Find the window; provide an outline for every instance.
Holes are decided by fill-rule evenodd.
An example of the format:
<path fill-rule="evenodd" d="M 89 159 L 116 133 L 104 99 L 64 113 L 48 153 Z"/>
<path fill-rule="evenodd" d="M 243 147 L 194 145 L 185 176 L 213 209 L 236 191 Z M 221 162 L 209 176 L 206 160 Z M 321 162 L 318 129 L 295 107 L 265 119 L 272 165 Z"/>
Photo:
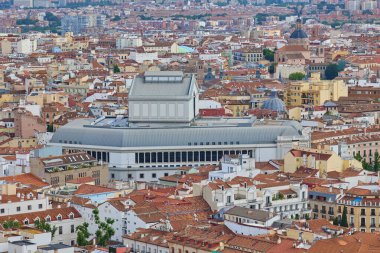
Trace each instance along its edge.
<path fill-rule="evenodd" d="M 32 210 L 32 206 L 30 205 L 28 205 L 28 210 Z"/>
<path fill-rule="evenodd" d="M 75 227 L 72 223 L 71 228 L 71 233 L 74 233 L 75 231 Z"/>
<path fill-rule="evenodd" d="M 144 178 L 144 173 L 140 173 L 139 178 L 142 179 Z"/>
<path fill-rule="evenodd" d="M 168 176 L 170 174 L 168 173 L 164 173 L 164 176 Z"/>
<path fill-rule="evenodd" d="M 157 177 L 156 173 L 152 173 L 152 178 L 156 178 Z"/>
<path fill-rule="evenodd" d="M 58 215 L 57 218 L 57 220 L 61 221 L 62 220 L 62 216 L 60 215 Z"/>
<path fill-rule="evenodd" d="M 29 220 L 27 218 L 25 221 L 24 219 L 24 224 L 27 225 L 29 224 Z"/>
<path fill-rule="evenodd" d="M 42 209 L 43 207 L 42 203 L 41 205 L 40 203 L 38 206 L 39 209 Z"/>
<path fill-rule="evenodd" d="M 62 235 L 63 233 L 63 227 L 61 226 L 59 226 L 59 234 Z"/>
<path fill-rule="evenodd" d="M 72 214 L 70 214 L 69 217 L 70 219 L 74 219 L 74 215 Z"/>
<path fill-rule="evenodd" d="M 49 216 L 45 218 L 46 223 L 47 222 L 50 222 L 51 220 L 51 218 Z"/>
<path fill-rule="evenodd" d="M 16 208 L 17 212 L 20 212 L 21 211 L 21 207 L 19 206 Z"/>

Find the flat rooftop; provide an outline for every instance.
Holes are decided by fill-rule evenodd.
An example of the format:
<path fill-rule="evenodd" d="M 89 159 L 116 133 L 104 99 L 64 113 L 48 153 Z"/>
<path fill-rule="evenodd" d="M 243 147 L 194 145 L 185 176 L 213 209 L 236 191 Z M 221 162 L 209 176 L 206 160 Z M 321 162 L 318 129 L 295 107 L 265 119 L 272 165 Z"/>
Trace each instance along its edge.
<path fill-rule="evenodd" d="M 183 146 L 212 145 L 230 145 L 253 144 L 272 144 L 277 142 L 281 138 L 303 139 L 302 127 L 297 121 L 257 121 L 253 118 L 216 118 L 195 120 L 190 126 L 186 126 L 175 124 L 167 124 L 160 126 L 149 126 L 143 127 L 124 125 L 123 126 L 115 124 L 121 120 L 114 117 L 107 117 L 99 120 L 89 119 L 80 119 L 72 121 L 58 129 L 54 134 L 49 144 L 59 143 L 64 144 L 119 147 L 129 148 L 136 147 Z M 123 120 L 127 123 L 127 117 Z"/>

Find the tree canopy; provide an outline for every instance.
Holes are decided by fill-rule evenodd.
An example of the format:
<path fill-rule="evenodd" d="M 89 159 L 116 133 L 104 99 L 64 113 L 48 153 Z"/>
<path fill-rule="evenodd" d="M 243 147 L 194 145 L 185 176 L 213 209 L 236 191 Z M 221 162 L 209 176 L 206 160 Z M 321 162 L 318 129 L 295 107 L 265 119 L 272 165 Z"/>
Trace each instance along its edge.
<path fill-rule="evenodd" d="M 85 246 L 91 244 L 91 243 L 89 240 L 90 235 L 91 235 L 88 230 L 89 224 L 85 222 L 85 223 L 82 224 L 76 227 L 77 237 L 77 242 L 78 246 Z"/>
<path fill-rule="evenodd" d="M 263 51 L 264 58 L 269 61 L 272 62 L 274 61 L 274 52 L 269 49 L 265 48 Z"/>
<path fill-rule="evenodd" d="M 305 74 L 300 72 L 293 72 L 295 73 L 291 73 L 289 76 L 289 80 L 303 80 L 305 78 Z"/>
<path fill-rule="evenodd" d="M 325 76 L 327 80 L 332 80 L 338 76 L 338 65 L 336 64 L 329 64 L 326 68 L 325 72 Z"/>
<path fill-rule="evenodd" d="M 9 220 L 4 222 L 3 221 L 2 225 L 4 229 L 15 229 L 20 227 L 20 225 L 18 221 L 15 221 Z"/>
<path fill-rule="evenodd" d="M 115 233 L 114 229 L 112 227 L 113 222 L 114 224 L 114 220 L 108 217 L 105 221 L 101 221 L 99 215 L 99 210 L 94 208 L 93 213 L 95 221 L 95 222 L 98 226 L 98 228 L 96 232 L 95 233 L 97 241 L 98 246 L 107 246 L 108 242 Z"/>

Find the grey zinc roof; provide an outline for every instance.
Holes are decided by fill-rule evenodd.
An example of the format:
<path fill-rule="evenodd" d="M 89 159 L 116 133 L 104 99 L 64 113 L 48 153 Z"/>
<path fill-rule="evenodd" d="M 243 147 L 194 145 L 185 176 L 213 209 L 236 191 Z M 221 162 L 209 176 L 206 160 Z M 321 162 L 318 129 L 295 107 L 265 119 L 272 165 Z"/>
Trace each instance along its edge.
<path fill-rule="evenodd" d="M 254 220 L 265 222 L 272 218 L 270 212 L 261 210 L 247 208 L 235 206 L 227 211 L 225 214 L 238 216 Z"/>
<path fill-rule="evenodd" d="M 192 91 L 195 85 L 195 79 L 192 75 L 188 74 L 184 75 L 181 82 L 144 82 L 144 77 L 140 76 L 136 77 L 133 82 L 129 94 L 128 99 L 132 101 L 132 100 L 136 99 L 140 100 L 143 99 L 150 100 L 154 100 L 168 98 L 172 99 L 174 97 L 190 97 Z M 168 72 L 170 74 L 174 73 Z"/>
<path fill-rule="evenodd" d="M 78 119 L 58 129 L 51 139 L 51 143 L 66 143 L 88 145 L 118 147 L 123 147 L 130 148 L 134 147 L 187 146 L 190 142 L 192 146 L 196 142 L 199 146 L 202 141 L 206 146 L 206 142 L 214 143 L 223 142 L 234 143 L 239 142 L 239 144 L 271 144 L 276 143 L 278 136 L 300 136 L 299 125 L 291 123 L 283 125 L 242 126 L 224 127 L 192 127 L 170 128 L 112 128 L 90 127 L 85 127 L 82 125 L 88 125 L 92 120 Z"/>

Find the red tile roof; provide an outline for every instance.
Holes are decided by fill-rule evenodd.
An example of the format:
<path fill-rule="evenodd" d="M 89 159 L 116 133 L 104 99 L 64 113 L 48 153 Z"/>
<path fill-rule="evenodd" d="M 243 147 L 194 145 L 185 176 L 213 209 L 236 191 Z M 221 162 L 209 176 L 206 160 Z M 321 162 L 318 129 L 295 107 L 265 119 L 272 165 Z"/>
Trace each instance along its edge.
<path fill-rule="evenodd" d="M 50 185 L 46 182 L 45 182 L 36 176 L 30 173 L 24 173 L 26 174 L 22 174 L 14 176 L 0 177 L 0 180 L 3 180 L 10 183 L 20 183 L 24 185 L 28 185 L 33 186 L 39 188 L 45 187 Z"/>

